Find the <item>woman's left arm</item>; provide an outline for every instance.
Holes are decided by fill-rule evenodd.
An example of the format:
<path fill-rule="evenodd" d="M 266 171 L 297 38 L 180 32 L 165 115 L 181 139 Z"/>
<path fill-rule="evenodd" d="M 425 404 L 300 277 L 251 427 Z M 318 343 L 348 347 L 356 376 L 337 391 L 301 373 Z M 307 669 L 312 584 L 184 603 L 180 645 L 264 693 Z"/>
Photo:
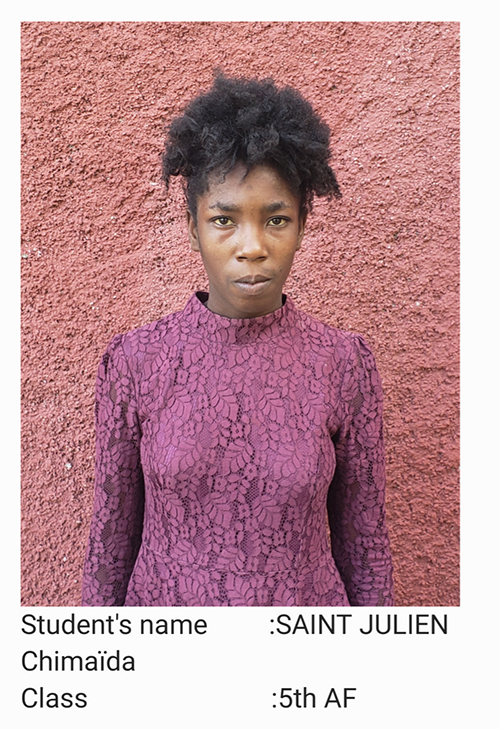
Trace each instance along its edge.
<path fill-rule="evenodd" d="M 344 421 L 333 439 L 337 462 L 335 474 L 328 494 L 328 513 L 331 531 L 332 553 L 346 588 L 350 604 L 363 606 L 388 606 L 394 604 L 392 564 L 385 510 L 385 465 L 382 418 L 382 386 L 373 356 L 362 337 L 354 334 L 351 339 L 353 351 L 345 370 L 341 392 L 342 404 L 344 408 Z"/>

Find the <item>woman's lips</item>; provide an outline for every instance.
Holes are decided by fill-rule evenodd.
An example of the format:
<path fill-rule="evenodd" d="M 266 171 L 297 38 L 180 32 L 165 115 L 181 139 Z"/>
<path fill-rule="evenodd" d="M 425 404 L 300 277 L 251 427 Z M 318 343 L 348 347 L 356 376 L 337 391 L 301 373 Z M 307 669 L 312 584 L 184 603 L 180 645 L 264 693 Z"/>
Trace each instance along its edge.
<path fill-rule="evenodd" d="M 259 294 L 267 288 L 271 281 L 271 280 L 263 276 L 260 275 L 256 276 L 247 276 L 239 279 L 234 282 L 237 287 L 242 291 L 248 294 Z"/>

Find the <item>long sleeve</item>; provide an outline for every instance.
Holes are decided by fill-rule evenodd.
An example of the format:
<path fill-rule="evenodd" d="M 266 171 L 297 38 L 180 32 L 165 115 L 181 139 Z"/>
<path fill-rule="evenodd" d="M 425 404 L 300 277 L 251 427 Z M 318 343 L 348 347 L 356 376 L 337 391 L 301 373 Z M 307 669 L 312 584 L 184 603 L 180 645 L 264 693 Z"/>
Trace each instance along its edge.
<path fill-rule="evenodd" d="M 96 451 L 94 507 L 84 568 L 82 591 L 82 604 L 86 606 L 120 605 L 124 603 L 128 584 L 141 542 L 144 507 L 144 483 L 140 457 L 140 426 L 138 418 L 134 384 L 123 348 L 123 337 L 119 335 L 113 339 L 102 358 L 99 366 L 96 387 Z"/>
<path fill-rule="evenodd" d="M 344 422 L 333 439 L 337 462 L 335 474 L 329 490 L 328 507 L 333 556 L 346 587 L 350 604 L 354 606 L 388 606 L 394 604 L 392 566 L 385 512 L 385 465 L 382 420 L 382 391 L 380 378 L 376 368 L 373 356 L 363 340 L 358 334 L 352 337 L 353 351 L 352 360 L 348 362 L 343 379 L 341 395 L 345 410 Z"/>

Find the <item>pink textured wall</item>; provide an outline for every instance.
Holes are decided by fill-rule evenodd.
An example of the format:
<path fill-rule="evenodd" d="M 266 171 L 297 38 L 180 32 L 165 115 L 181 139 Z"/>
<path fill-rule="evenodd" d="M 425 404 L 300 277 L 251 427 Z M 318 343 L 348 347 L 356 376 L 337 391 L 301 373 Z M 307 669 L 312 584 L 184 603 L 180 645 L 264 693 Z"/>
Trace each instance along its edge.
<path fill-rule="evenodd" d="M 458 418 L 459 50 L 457 23 L 199 23 L 27 23 L 22 26 L 22 191 L 23 373 L 22 602 L 26 605 L 73 605 L 79 602 L 80 578 L 93 492 L 93 389 L 98 360 L 111 337 L 183 307 L 192 290 L 207 286 L 201 263 L 188 247 L 180 186 L 167 199 L 159 175 L 164 128 L 192 96 L 210 87 L 214 66 L 231 75 L 273 77 L 279 85 L 290 84 L 302 91 L 332 128 L 333 162 L 344 196 L 341 202 L 317 203 L 286 289 L 300 308 L 336 327 L 363 332 L 374 351 L 384 384 L 388 482 L 387 503 L 396 574 L 397 602 L 401 605 L 455 605 L 459 604 Z"/>

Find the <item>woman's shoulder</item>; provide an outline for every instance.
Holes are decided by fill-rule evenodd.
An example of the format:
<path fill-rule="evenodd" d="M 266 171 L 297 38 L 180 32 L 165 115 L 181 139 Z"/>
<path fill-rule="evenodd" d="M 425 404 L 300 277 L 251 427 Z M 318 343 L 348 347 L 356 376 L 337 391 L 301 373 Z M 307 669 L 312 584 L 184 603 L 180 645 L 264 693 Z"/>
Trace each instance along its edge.
<path fill-rule="evenodd" d="M 298 320 L 305 337 L 310 340 L 311 344 L 323 350 L 332 350 L 339 354 L 339 350 L 345 353 L 346 356 L 351 357 L 357 353 L 371 355 L 371 350 L 363 336 L 357 332 L 337 328 L 320 320 L 313 316 L 300 310 L 297 310 Z"/>
<path fill-rule="evenodd" d="M 105 353 L 109 356 L 119 356 L 121 352 L 128 358 L 153 352 L 159 349 L 174 343 L 179 339 L 180 328 L 179 323 L 180 316 L 182 312 L 178 311 L 167 315 L 162 318 L 125 332 L 117 334 L 113 337 L 109 343 Z"/>
<path fill-rule="evenodd" d="M 372 351 L 362 335 L 356 332 L 339 329 L 323 322 L 307 314 L 301 315 L 304 329 L 308 332 L 308 338 L 301 343 L 302 347 L 309 347 L 313 357 L 315 369 L 318 378 L 322 375 L 341 385 L 342 399 L 351 400 L 361 388 L 364 392 L 372 392 L 379 402 L 382 398 L 381 381 Z M 335 378 L 334 374 L 338 373 L 339 377 Z"/>

